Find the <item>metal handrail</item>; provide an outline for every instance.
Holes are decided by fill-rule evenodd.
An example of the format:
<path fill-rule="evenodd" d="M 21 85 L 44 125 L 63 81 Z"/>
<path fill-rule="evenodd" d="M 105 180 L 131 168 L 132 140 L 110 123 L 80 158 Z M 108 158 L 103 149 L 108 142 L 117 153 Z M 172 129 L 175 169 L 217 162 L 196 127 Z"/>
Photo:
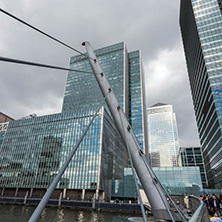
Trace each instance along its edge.
<path fill-rule="evenodd" d="M 199 206 L 193 214 L 191 218 L 190 217 L 189 222 L 210 222 L 209 215 L 205 204 L 200 198 L 192 196 L 189 196 L 189 200 L 191 203 L 192 205 L 192 199 L 195 199 L 195 201 L 199 201 Z"/>

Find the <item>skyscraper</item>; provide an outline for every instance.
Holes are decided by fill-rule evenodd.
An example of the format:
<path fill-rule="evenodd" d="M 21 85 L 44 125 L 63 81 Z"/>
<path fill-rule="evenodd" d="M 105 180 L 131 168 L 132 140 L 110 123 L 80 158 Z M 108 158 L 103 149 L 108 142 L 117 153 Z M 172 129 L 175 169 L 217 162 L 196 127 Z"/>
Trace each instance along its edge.
<path fill-rule="evenodd" d="M 73 56 L 70 61 L 70 67 L 74 69 L 79 69 L 87 71 L 88 73 L 69 72 L 66 84 L 62 113 L 38 117 L 33 115 L 9 123 L 8 131 L 5 134 L 0 151 L 0 187 L 4 188 L 5 196 L 10 189 L 26 190 L 36 195 L 47 189 L 50 184 L 86 127 L 98 108 L 100 106 L 100 111 L 84 137 L 78 150 L 70 163 L 57 187 L 65 193 L 67 188 L 69 190 L 67 196 L 79 199 L 81 195 L 87 197 L 83 199 L 91 199 L 96 193 L 96 198 L 109 200 L 111 193 L 111 180 L 119 180 L 123 179 L 124 173 L 124 168 L 128 166 L 128 155 L 113 120 L 110 116 L 106 105 L 88 61 L 86 57 L 82 56 Z M 96 50 L 97 55 L 105 74 L 108 78 L 114 91 L 128 118 L 141 146 L 145 149 L 145 127 L 144 112 L 145 106 L 142 65 L 140 51 L 135 51 L 127 54 L 125 43 L 120 43 L 111 46 Z M 0 143 L 2 139 L 0 134 Z"/>
<path fill-rule="evenodd" d="M 183 168 L 184 167 L 191 167 L 195 166 L 199 167 L 200 171 L 200 174 L 202 182 L 203 187 L 206 188 L 207 186 L 206 172 L 204 163 L 203 158 L 203 154 L 201 148 L 202 147 L 181 147 L 179 156 L 181 156 L 181 160 Z"/>
<path fill-rule="evenodd" d="M 193 102 L 199 134 L 200 141 L 202 148 L 209 185 L 210 187 L 221 188 L 222 184 L 222 112 L 222 26 L 221 1 L 213 0 L 181 0 L 180 19 L 180 24 L 184 48 L 192 95 Z"/>
<path fill-rule="evenodd" d="M 109 82 L 113 89 L 116 96 L 127 116 L 137 138 L 142 148 L 146 151 L 147 144 L 146 139 L 146 131 L 145 108 L 146 110 L 145 101 L 145 92 L 143 70 L 140 50 L 128 53 L 125 42 L 121 43 L 115 44 L 110 46 L 95 50 L 95 53 L 104 72 Z M 67 77 L 62 112 L 75 110 L 81 108 L 88 108 L 97 107 L 103 105 L 107 107 L 94 75 L 90 66 L 88 60 L 85 56 L 79 55 L 71 58 L 70 61 L 70 68 L 75 69 L 80 69 L 89 72 L 88 74 L 84 73 L 69 72 Z"/>
<path fill-rule="evenodd" d="M 178 161 L 177 157 L 179 150 L 179 143 L 175 112 L 174 114 L 173 111 L 172 105 L 169 105 L 161 103 L 158 103 L 147 109 L 148 134 L 148 146 L 150 158 L 151 166 L 154 167 L 173 167 L 178 166 Z"/>
<path fill-rule="evenodd" d="M 105 104 L 105 102 L 97 82 L 95 78 L 89 63 L 87 57 L 80 55 L 78 55 L 70 58 L 70 68 L 75 69 L 83 70 L 90 73 L 83 73 L 69 72 L 67 78 L 63 103 L 62 112 L 68 111 L 72 111 L 76 109 L 98 107 Z M 116 96 L 124 110 L 128 113 L 128 108 L 127 104 L 128 98 L 128 70 L 127 53 L 125 43 L 120 43 L 111 46 L 95 50 L 97 56 L 100 64 L 116 95 Z"/>

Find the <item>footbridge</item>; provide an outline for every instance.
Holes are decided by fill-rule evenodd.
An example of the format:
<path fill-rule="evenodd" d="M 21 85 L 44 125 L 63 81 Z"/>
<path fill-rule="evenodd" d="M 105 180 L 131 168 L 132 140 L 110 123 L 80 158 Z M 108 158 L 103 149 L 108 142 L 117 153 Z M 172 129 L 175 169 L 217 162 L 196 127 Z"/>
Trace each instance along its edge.
<path fill-rule="evenodd" d="M 189 197 L 189 202 L 190 204 L 188 208 L 184 206 L 183 196 L 170 196 L 163 187 L 150 166 L 140 145 L 114 93 L 112 88 L 107 79 L 89 42 L 84 42 L 82 45 L 86 47 L 86 51 L 88 56 L 89 62 L 94 73 L 96 79 L 118 130 L 127 149 L 133 172 L 133 176 L 136 182 L 136 174 L 138 176 L 151 207 L 152 213 L 156 221 L 188 221 L 193 222 L 206 221 L 210 221 L 208 215 L 206 208 L 203 202 L 197 198 L 193 197 Z M 94 119 L 93 117 L 88 126 L 84 132 L 58 174 L 48 189 L 38 206 L 29 220 L 29 222 L 33 222 L 37 221 L 65 170 L 90 126 Z M 141 218 L 130 218 L 131 221 L 147 221 L 146 213 L 142 201 L 140 194 L 138 190 L 138 185 L 136 184 L 143 217 Z"/>
<path fill-rule="evenodd" d="M 202 201 L 194 197 L 190 197 L 189 200 L 190 206 L 185 208 L 183 204 L 183 197 L 179 196 L 175 197 L 171 196 L 166 192 L 150 166 L 124 113 L 101 67 L 89 42 L 84 42 L 82 46 L 85 46 L 89 61 L 97 81 L 108 106 L 111 114 L 116 124 L 116 126 L 128 151 L 129 159 L 132 167 L 134 180 L 136 180 L 136 173 L 139 178 L 150 204 L 153 215 L 156 221 L 191 221 L 189 222 L 209 221 L 207 211 Z M 29 222 L 33 222 L 38 221 L 38 219 L 45 207 L 63 174 L 75 153 L 93 121 L 97 113 L 95 115 L 92 119 L 75 146 L 47 191 L 29 220 Z M 30 28 L 50 39 L 84 56 L 85 54 L 70 46 L 65 43 L 41 30 L 6 11 L 0 8 L 0 12 Z M 37 63 L 10 58 L 0 57 L 0 61 L 47 68 L 60 70 L 86 72 L 82 70 L 75 70 L 68 68 L 61 67 Z M 143 216 L 142 221 L 147 221 L 146 215 L 140 194 L 138 190 L 138 185 L 136 184 L 141 207 L 142 214 Z"/>

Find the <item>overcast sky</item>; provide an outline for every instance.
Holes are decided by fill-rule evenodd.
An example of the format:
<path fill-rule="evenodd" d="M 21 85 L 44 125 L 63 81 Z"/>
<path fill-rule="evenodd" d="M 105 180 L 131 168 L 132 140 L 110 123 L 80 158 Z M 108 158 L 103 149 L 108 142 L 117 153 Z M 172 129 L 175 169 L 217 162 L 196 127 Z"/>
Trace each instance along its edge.
<path fill-rule="evenodd" d="M 181 146 L 198 146 L 199 142 L 192 102 L 188 77 L 179 26 L 179 0 L 166 1 L 146 0 L 135 1 L 131 0 L 114 0 L 110 1 L 98 0 L 84 0 L 80 1 L 74 0 L 37 0 L 0 0 L 0 7 L 83 52 L 86 50 L 80 44 L 87 39 L 95 49 L 103 47 L 120 42 L 125 41 L 129 51 L 140 49 L 142 53 L 146 82 L 146 97 L 147 107 L 159 102 L 172 104 L 176 115 Z M 61 112 L 65 84 L 67 72 L 46 69 L 0 62 L 0 111 L 16 119 L 34 113 L 41 115 Z M 0 12 L 0 22 L 1 26 L 0 37 L 0 56 L 9 57 L 66 67 L 68 67 L 69 58 L 76 53 L 32 30 Z"/>

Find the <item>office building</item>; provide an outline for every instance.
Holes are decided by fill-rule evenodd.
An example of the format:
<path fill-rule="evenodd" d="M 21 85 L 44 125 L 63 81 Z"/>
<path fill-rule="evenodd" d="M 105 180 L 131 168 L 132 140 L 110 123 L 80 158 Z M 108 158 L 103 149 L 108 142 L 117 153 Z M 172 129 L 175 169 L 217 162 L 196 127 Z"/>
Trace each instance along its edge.
<path fill-rule="evenodd" d="M 183 168 L 184 167 L 195 166 L 199 167 L 203 188 L 207 188 L 208 183 L 207 180 L 205 167 L 203 159 L 203 155 L 201 147 L 182 147 L 181 146 L 179 155 L 181 158 Z"/>
<path fill-rule="evenodd" d="M 111 193 L 111 180 L 120 180 L 124 178 L 124 168 L 128 167 L 128 155 L 113 121 L 109 114 L 109 111 L 91 69 L 87 58 L 80 56 L 75 56 L 70 59 L 70 68 L 77 70 L 83 70 L 89 73 L 68 72 L 63 103 L 62 113 L 39 117 L 32 115 L 10 123 L 4 138 L 0 152 L 0 187 L 4 187 L 3 193 L 16 192 L 12 189 L 18 189 L 18 193 L 29 191 L 33 197 L 44 192 L 50 184 L 67 157 L 73 147 L 97 109 L 103 105 L 97 118 L 93 123 L 83 140 L 77 153 L 70 164 L 57 187 L 57 189 L 65 193 L 67 197 L 74 199 L 79 199 L 85 196 L 83 199 L 91 199 L 95 193 L 99 199 L 109 200 Z M 142 66 L 140 50 L 128 53 L 124 42 L 100 49 L 95 50 L 102 68 L 127 116 L 141 146 L 145 151 L 146 143 L 144 134 L 146 130 L 144 115 L 145 104 Z"/>
<path fill-rule="evenodd" d="M 1 149 L 1 145 L 3 141 L 5 133 L 5 131 L 0 131 L 0 147 Z"/>
<path fill-rule="evenodd" d="M 127 116 L 137 138 L 141 146 L 144 150 L 146 152 L 147 143 L 146 138 L 145 101 L 145 92 L 143 70 L 140 51 L 136 51 L 128 53 L 127 50 L 126 45 L 124 42 L 116 44 L 107 47 L 95 50 L 95 53 L 104 72 L 119 102 Z M 87 108 L 98 107 L 102 105 L 107 106 L 95 78 L 87 58 L 82 55 L 71 57 L 70 62 L 70 68 L 77 70 L 83 70 L 90 73 L 85 73 L 69 72 L 67 78 L 64 97 L 62 112 L 68 111 L 72 111 L 79 108 Z"/>
<path fill-rule="evenodd" d="M 0 122 L 0 148 L 1 150 L 1 145 L 3 141 L 5 133 L 6 133 L 8 126 L 9 122 Z M 9 121 L 13 121 L 13 119 L 2 113 L 0 113 L 0 117 L 1 121 L 5 121 L 5 120 Z"/>
<path fill-rule="evenodd" d="M 221 132 L 222 125 L 222 52 L 222 26 L 221 1 L 213 0 L 181 0 L 180 19 L 180 24 L 184 48 L 191 89 L 194 108 L 201 146 L 202 148 L 209 187 L 214 188 L 222 188 L 222 130 Z"/>
<path fill-rule="evenodd" d="M 18 120 L 9 123 L 8 129 L 3 141 L 0 154 L 0 187 L 4 187 L 4 193 L 5 195 L 13 189 L 18 189 L 16 193 L 27 191 L 35 196 L 44 192 L 52 182 L 64 162 L 87 126 L 95 113 L 95 109 L 70 112 L 65 112 L 57 114 Z M 69 198 L 90 200 L 96 192 L 97 198 L 106 200 L 110 199 L 111 179 L 121 179 L 124 175 L 124 169 L 128 164 L 128 157 L 125 148 L 112 120 L 104 108 L 102 107 L 93 122 L 57 186 L 58 189 L 66 193 Z"/>
<path fill-rule="evenodd" d="M 0 123 L 9 122 L 9 121 L 13 121 L 14 119 L 5 114 L 1 112 L 0 113 Z"/>
<path fill-rule="evenodd" d="M 158 103 L 147 109 L 148 136 L 148 145 L 150 158 L 150 162 L 152 167 L 175 167 L 179 165 L 177 157 L 179 150 L 179 143 L 177 127 L 176 118 L 175 114 L 173 111 L 172 105 L 169 105 L 161 103 Z"/>

